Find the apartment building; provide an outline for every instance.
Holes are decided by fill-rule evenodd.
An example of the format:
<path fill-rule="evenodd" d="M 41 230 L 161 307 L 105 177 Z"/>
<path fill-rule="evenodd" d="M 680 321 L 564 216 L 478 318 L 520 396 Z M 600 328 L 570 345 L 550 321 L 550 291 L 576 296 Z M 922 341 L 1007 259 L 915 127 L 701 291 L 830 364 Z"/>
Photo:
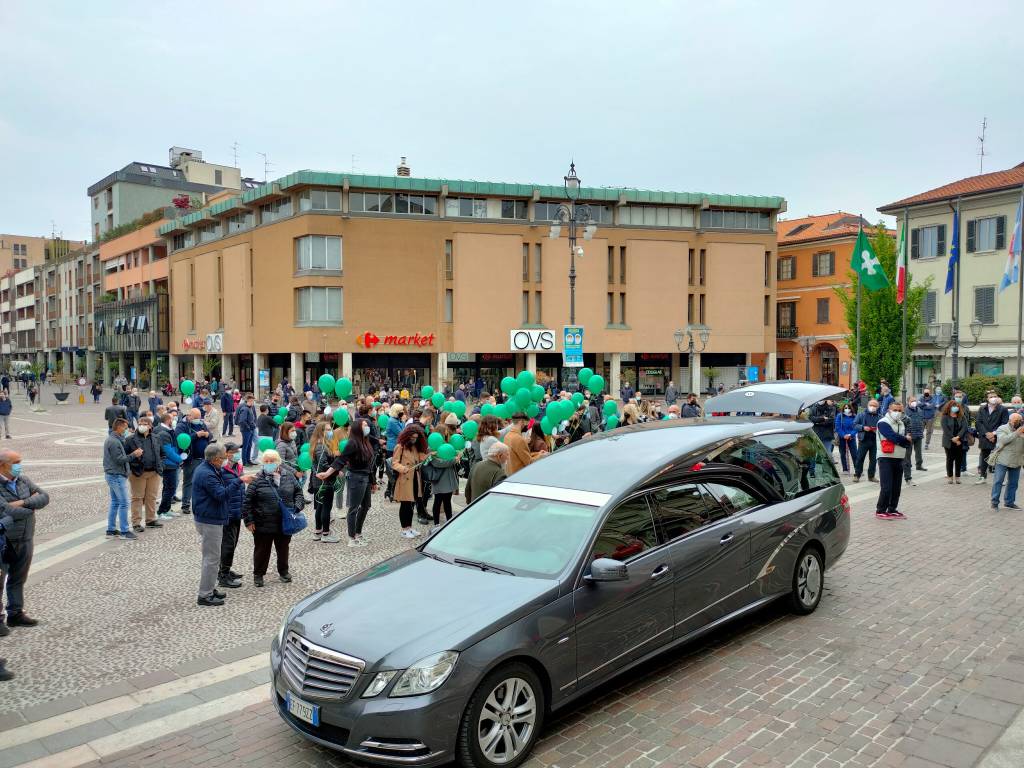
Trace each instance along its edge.
<path fill-rule="evenodd" d="M 8 234 L 0 234 L 0 274 L 5 274 L 10 270 L 22 270 L 28 267 L 41 264 L 48 259 L 64 255 L 85 245 L 85 241 L 76 241 L 59 238 L 36 237 Z"/>

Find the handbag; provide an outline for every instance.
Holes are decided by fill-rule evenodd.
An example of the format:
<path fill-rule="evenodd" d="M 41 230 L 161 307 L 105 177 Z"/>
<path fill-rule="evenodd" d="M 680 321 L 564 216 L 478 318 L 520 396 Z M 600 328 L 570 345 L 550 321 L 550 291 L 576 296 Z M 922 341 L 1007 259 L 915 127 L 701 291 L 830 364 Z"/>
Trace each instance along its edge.
<path fill-rule="evenodd" d="M 271 486 L 274 492 L 278 502 L 282 517 L 282 533 L 286 535 L 294 535 L 299 533 L 307 527 L 308 522 L 303 512 L 288 508 L 284 505 L 277 488 L 271 480 Z"/>
<path fill-rule="evenodd" d="M 880 443 L 881 452 L 884 454 L 893 454 L 895 450 L 895 444 L 893 441 L 883 438 Z"/>

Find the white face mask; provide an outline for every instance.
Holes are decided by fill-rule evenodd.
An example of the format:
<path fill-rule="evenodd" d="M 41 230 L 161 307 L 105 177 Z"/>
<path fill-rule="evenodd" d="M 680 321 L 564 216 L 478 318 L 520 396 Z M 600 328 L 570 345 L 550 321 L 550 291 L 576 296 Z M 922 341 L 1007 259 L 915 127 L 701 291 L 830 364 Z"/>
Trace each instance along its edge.
<path fill-rule="evenodd" d="M 988 399 L 988 403 L 991 405 L 997 405 L 1000 399 L 993 397 Z"/>
<path fill-rule="evenodd" d="M 146 435 L 149 431 L 149 426 L 145 425 L 138 425 L 137 432 L 142 435 Z"/>
<path fill-rule="evenodd" d="M 917 401 L 911 401 L 909 404 L 910 408 L 916 408 L 918 404 Z"/>
<path fill-rule="evenodd" d="M 365 437 L 369 435 L 371 431 L 369 425 L 365 424 L 362 427 L 362 433 Z"/>
<path fill-rule="evenodd" d="M 847 416 L 851 415 L 852 411 L 849 409 L 844 409 L 843 412 L 843 414 Z"/>
<path fill-rule="evenodd" d="M 877 412 L 877 407 L 875 406 L 869 406 L 868 408 L 868 412 L 872 414 Z"/>

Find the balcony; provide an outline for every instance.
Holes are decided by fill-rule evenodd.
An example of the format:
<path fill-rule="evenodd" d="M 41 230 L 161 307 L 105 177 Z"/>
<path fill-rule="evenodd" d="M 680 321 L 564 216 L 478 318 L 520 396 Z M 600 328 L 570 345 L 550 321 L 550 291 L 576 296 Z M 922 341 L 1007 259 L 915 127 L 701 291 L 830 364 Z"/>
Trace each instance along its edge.
<path fill-rule="evenodd" d="M 776 339 L 796 339 L 799 335 L 799 331 L 797 326 L 787 325 L 785 326 L 777 326 L 776 333 Z"/>

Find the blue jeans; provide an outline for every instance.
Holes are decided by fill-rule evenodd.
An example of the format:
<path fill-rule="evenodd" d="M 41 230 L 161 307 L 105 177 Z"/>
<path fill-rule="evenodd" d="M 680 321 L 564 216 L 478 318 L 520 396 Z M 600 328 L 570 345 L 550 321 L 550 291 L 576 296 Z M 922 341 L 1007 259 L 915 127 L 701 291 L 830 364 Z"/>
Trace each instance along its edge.
<path fill-rule="evenodd" d="M 110 491 L 110 504 L 108 513 L 107 530 L 113 530 L 122 533 L 128 533 L 128 515 L 131 497 L 128 480 L 126 476 L 105 473 L 105 477 Z"/>
<path fill-rule="evenodd" d="M 1007 506 L 1015 503 L 1015 497 L 1018 485 L 1020 473 L 1020 467 L 1007 467 L 996 463 L 994 470 L 994 481 L 992 490 L 991 501 L 993 506 L 998 506 L 1003 485 L 1004 479 L 1006 479 L 1006 488 L 1004 502 Z"/>
<path fill-rule="evenodd" d="M 162 489 L 161 502 L 157 511 L 158 515 L 168 514 L 172 505 L 174 495 L 177 489 L 178 479 L 178 467 L 168 468 L 165 466 L 162 470 Z"/>
<path fill-rule="evenodd" d="M 253 462 L 253 452 L 255 432 L 256 431 L 243 429 L 242 432 L 242 455 L 244 464 L 248 465 Z"/>

